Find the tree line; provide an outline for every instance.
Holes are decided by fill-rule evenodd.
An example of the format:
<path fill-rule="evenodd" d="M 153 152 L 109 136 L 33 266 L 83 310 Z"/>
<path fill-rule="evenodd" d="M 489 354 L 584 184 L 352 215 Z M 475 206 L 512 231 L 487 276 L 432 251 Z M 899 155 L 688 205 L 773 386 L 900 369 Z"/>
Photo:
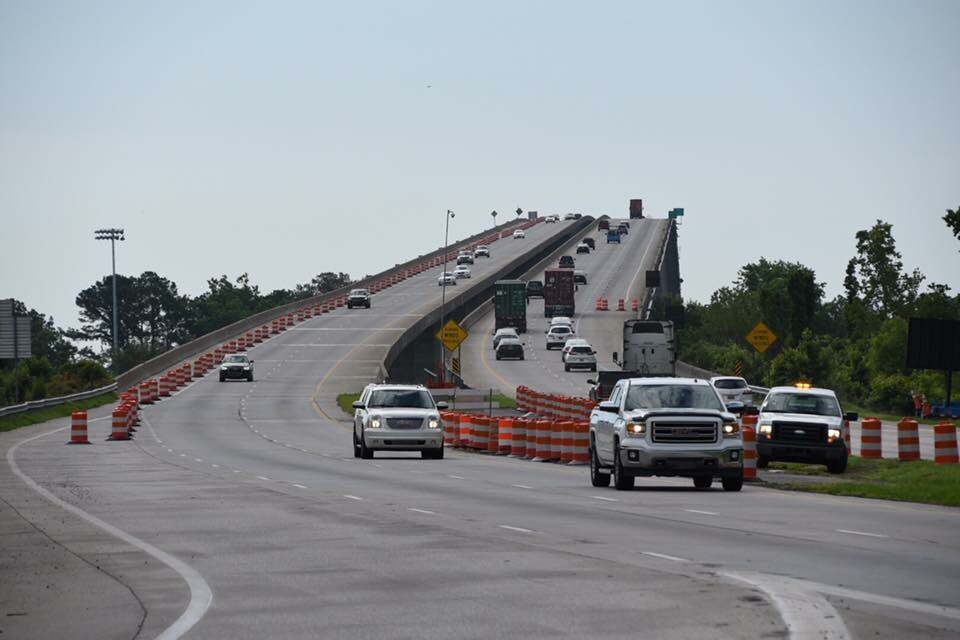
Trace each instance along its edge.
<path fill-rule="evenodd" d="M 352 284 L 347 273 L 324 272 L 293 288 L 262 293 L 245 272 L 232 281 L 225 275 L 209 279 L 206 291 L 195 297 L 180 294 L 174 282 L 152 271 L 146 271 L 138 276 L 117 275 L 118 325 L 116 358 L 112 354 L 113 332 L 113 276 L 106 276 L 78 293 L 76 298 L 81 324 L 79 328 L 58 328 L 52 319 L 18 301 L 14 301 L 14 313 L 31 317 L 31 357 L 20 362 L 0 361 L 0 406 L 13 404 L 17 395 L 20 401 L 65 395 L 106 385 L 117 375 L 169 349 L 259 312 L 281 305 L 331 291 Z"/>
<path fill-rule="evenodd" d="M 684 325 L 679 333 L 682 359 L 694 365 L 731 375 L 739 366 L 744 377 L 755 385 L 770 386 L 806 381 L 836 390 L 845 401 L 879 410 L 912 413 L 911 393 L 924 394 L 929 398 L 944 398 L 946 384 L 942 372 L 908 370 L 906 364 L 908 317 L 960 319 L 960 295 L 952 294 L 948 285 L 930 282 L 917 270 L 907 271 L 897 250 L 890 223 L 879 220 L 871 227 L 857 232 L 843 279 L 844 294 L 825 300 L 824 283 L 818 281 L 813 270 L 801 264 L 763 258 L 740 268 L 737 280 L 715 292 L 708 303 L 687 302 L 684 306 Z M 764 321 L 779 338 L 765 354 L 759 354 L 744 338 L 759 320 Z M 960 207 L 942 217 L 950 230 L 960 240 Z"/>

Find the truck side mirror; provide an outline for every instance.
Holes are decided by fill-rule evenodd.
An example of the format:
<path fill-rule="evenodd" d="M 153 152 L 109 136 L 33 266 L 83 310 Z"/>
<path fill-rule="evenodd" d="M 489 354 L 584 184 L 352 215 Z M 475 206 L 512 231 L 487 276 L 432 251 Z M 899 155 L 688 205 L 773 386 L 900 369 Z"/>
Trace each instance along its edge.
<path fill-rule="evenodd" d="M 613 412 L 615 413 L 619 411 L 619 407 L 617 403 L 611 402 L 600 402 L 597 407 L 600 411 L 609 412 Z"/>
<path fill-rule="evenodd" d="M 620 364 L 618 360 L 618 352 L 614 351 L 612 355 L 612 359 L 614 363 L 619 365 Z"/>
<path fill-rule="evenodd" d="M 436 402 L 436 408 L 439 410 L 446 410 L 448 407 L 448 403 L 445 401 L 440 401 Z"/>
<path fill-rule="evenodd" d="M 595 385 L 597 384 L 596 380 L 591 379 L 587 379 L 587 383 L 591 385 Z"/>
<path fill-rule="evenodd" d="M 849 412 L 844 415 L 844 420 L 847 421 L 851 422 L 855 422 L 859 420 L 859 416 L 858 413 L 854 412 Z"/>
<path fill-rule="evenodd" d="M 355 409 L 363 409 L 364 407 L 363 403 L 359 401 L 354 401 L 351 406 Z"/>

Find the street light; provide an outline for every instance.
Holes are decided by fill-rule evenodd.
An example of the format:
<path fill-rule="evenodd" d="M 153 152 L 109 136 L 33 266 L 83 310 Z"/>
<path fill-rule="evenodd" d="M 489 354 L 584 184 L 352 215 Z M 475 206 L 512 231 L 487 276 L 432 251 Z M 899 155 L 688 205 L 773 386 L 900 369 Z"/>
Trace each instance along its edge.
<path fill-rule="evenodd" d="M 496 217 L 498 214 L 499 213 L 495 210 L 494 209 L 491 213 L 491 215 L 493 218 L 493 226 L 496 227 Z"/>
<path fill-rule="evenodd" d="M 113 344 L 112 357 L 114 369 L 116 367 L 116 363 L 118 347 L 118 318 L 115 261 L 115 241 L 124 241 L 124 229 L 109 228 L 107 229 L 100 229 L 95 231 L 95 239 L 100 240 L 111 240 L 112 268 L 112 284 L 113 306 L 112 322 L 113 328 L 112 332 Z"/>
<path fill-rule="evenodd" d="M 445 298 L 446 282 L 447 254 L 449 227 L 450 220 L 455 218 L 455 213 L 447 209 L 445 219 L 445 232 L 443 262 L 443 268 L 441 280 L 441 309 L 440 322 L 441 332 L 444 325 L 445 315 Z M 441 341 L 439 346 L 440 358 L 440 362 L 439 379 L 441 384 L 444 382 L 445 372 L 444 346 Z"/>

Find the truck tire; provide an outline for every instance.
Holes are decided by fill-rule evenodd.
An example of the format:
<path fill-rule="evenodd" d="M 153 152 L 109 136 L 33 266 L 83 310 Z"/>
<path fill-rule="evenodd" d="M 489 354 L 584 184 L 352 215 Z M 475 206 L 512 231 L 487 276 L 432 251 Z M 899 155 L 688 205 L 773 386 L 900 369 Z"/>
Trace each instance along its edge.
<path fill-rule="evenodd" d="M 695 476 L 693 479 L 694 486 L 698 489 L 709 489 L 712 484 L 713 477 L 709 475 L 703 476 Z"/>
<path fill-rule="evenodd" d="M 590 475 L 592 487 L 609 487 L 611 478 L 610 474 L 602 471 L 594 448 L 591 445 L 590 452 Z"/>
<path fill-rule="evenodd" d="M 632 476 L 626 476 L 623 469 L 619 449 L 619 445 L 615 443 L 614 452 L 613 483 L 616 490 L 621 491 L 629 490 L 633 489 L 635 478 Z"/>
<path fill-rule="evenodd" d="M 353 437 L 353 446 L 354 458 L 360 458 L 361 452 L 360 446 L 357 440 L 356 433 L 354 430 Z"/>
<path fill-rule="evenodd" d="M 564 365 L 565 372 L 569 372 L 570 370 L 570 366 L 568 365 Z"/>
<path fill-rule="evenodd" d="M 849 457 L 845 456 L 841 459 L 828 461 L 826 466 L 829 473 L 834 474 L 839 474 L 843 473 L 846 469 Z"/>
<path fill-rule="evenodd" d="M 365 459 L 373 459 L 373 451 L 366 446 L 365 442 L 361 436 L 360 443 L 360 458 Z"/>
<path fill-rule="evenodd" d="M 740 475 L 732 477 L 722 477 L 722 486 L 725 491 L 736 492 L 741 491 L 743 484 L 743 478 L 742 473 Z"/>

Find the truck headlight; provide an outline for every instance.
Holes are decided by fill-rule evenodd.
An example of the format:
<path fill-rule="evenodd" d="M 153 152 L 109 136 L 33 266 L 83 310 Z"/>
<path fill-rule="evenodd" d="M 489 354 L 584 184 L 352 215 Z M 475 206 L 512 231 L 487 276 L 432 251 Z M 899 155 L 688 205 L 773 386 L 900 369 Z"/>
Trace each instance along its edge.
<path fill-rule="evenodd" d="M 229 368 L 225 365 L 221 365 L 220 368 L 221 371 L 225 371 Z"/>
<path fill-rule="evenodd" d="M 369 420 L 368 427 L 375 428 L 382 428 L 382 421 L 380 417 L 374 417 Z"/>
<path fill-rule="evenodd" d="M 248 371 L 250 370 L 250 366 L 249 365 L 245 365 L 243 368 L 244 371 Z"/>
<path fill-rule="evenodd" d="M 723 425 L 723 429 L 724 437 L 735 437 L 739 435 L 740 431 L 740 426 L 738 422 L 733 421 L 731 422 L 725 422 Z"/>
<path fill-rule="evenodd" d="M 626 424 L 626 433 L 629 435 L 644 435 L 646 431 L 646 427 L 645 423 L 641 422 L 632 422 Z"/>
<path fill-rule="evenodd" d="M 841 437 L 841 430 L 838 428 L 829 428 L 827 432 L 828 438 L 828 442 L 832 443 L 838 441 Z"/>
<path fill-rule="evenodd" d="M 772 424 L 759 424 L 758 427 L 758 434 L 759 434 L 767 439 L 772 439 Z"/>
<path fill-rule="evenodd" d="M 428 428 L 432 429 L 436 429 L 440 428 L 440 422 L 438 418 L 432 417 L 428 419 Z"/>

